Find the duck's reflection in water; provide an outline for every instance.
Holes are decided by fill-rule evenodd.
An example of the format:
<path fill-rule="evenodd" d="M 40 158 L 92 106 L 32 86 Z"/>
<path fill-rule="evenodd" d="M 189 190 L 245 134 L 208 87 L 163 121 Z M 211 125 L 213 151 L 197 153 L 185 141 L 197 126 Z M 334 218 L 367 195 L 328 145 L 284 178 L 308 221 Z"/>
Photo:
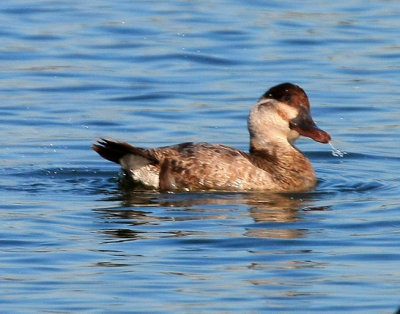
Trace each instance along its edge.
<path fill-rule="evenodd" d="M 111 222 L 126 225 L 121 229 L 107 229 L 104 233 L 126 240 L 167 237 L 184 237 L 184 236 L 204 233 L 204 231 L 183 230 L 178 230 L 169 224 L 170 230 L 160 232 L 159 228 L 142 228 L 138 226 L 149 225 L 159 226 L 168 222 L 179 222 L 201 220 L 237 220 L 251 216 L 252 222 L 244 219 L 242 236 L 260 238 L 277 238 L 285 239 L 302 238 L 308 230 L 303 228 L 294 228 L 293 223 L 299 221 L 306 210 L 324 210 L 324 207 L 313 207 L 312 195 L 306 193 L 300 194 L 240 193 L 177 193 L 171 194 L 146 191 L 126 191 L 110 200 L 121 200 L 121 207 L 95 210 L 104 214 L 103 218 Z M 228 232 L 229 226 L 225 229 L 220 232 Z M 179 227 L 186 226 L 179 223 Z M 187 228 L 193 227 L 189 224 Z"/>

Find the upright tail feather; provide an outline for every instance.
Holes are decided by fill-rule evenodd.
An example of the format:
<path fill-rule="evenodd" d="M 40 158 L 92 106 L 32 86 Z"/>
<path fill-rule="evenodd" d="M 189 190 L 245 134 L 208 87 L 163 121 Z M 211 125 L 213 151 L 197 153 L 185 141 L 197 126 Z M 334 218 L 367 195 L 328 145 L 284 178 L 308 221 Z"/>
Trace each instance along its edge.
<path fill-rule="evenodd" d="M 117 142 L 110 140 L 106 139 L 102 139 L 96 142 L 98 143 L 92 145 L 93 150 L 97 152 L 99 155 L 108 160 L 116 163 L 120 163 L 121 158 L 122 158 L 126 155 L 131 154 L 140 156 L 148 160 L 150 164 L 157 164 L 158 162 L 146 149 L 135 147 L 125 142 Z"/>

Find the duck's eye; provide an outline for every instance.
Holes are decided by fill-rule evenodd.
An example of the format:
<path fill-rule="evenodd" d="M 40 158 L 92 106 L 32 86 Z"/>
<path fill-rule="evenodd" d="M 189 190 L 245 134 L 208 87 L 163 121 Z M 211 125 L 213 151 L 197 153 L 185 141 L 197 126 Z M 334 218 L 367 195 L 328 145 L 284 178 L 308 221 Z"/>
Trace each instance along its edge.
<path fill-rule="evenodd" d="M 291 100 L 291 96 L 290 95 L 286 95 L 284 98 L 285 101 L 289 102 Z"/>

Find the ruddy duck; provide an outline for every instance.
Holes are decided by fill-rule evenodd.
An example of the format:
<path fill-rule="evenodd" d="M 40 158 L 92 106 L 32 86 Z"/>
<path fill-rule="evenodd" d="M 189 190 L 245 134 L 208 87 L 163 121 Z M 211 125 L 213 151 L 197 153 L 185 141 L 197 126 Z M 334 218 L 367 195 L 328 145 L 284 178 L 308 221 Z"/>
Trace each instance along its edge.
<path fill-rule="evenodd" d="M 297 192 L 312 189 L 316 183 L 316 176 L 311 164 L 307 157 L 294 146 L 294 142 L 300 135 L 309 137 L 318 142 L 325 143 L 330 142 L 330 135 L 317 127 L 311 116 L 309 100 L 303 89 L 296 85 L 289 83 L 284 83 L 273 87 L 265 92 L 250 112 L 248 120 L 248 127 L 250 135 L 250 146 L 249 153 L 225 145 L 204 143 L 184 143 L 171 146 L 152 148 L 144 148 L 136 147 L 124 142 L 118 142 L 106 139 L 99 140 L 97 144 L 93 144 L 93 149 L 104 158 L 114 162 L 120 164 L 125 173 L 135 181 L 149 188 L 165 191 L 198 191 L 209 190 L 232 191 L 252 191 Z"/>

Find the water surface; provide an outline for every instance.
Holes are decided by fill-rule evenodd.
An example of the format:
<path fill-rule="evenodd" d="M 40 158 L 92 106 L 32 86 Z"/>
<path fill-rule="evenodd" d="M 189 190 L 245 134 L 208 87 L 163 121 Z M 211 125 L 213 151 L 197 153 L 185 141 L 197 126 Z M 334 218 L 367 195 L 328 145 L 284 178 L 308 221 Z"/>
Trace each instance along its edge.
<path fill-rule="evenodd" d="M 149 1 L 90 2 L 82 3 L 17 0 L 0 4 L 2 47 L 0 51 L 1 84 L 0 129 L 2 137 L 0 191 L 0 305 L 3 312 L 312 312 L 393 313 L 400 305 L 400 254 L 399 119 L 400 9 L 395 1 L 324 1 L 320 2 L 264 1 L 171 1 L 164 3 Z M 118 167 L 99 158 L 89 147 L 95 139 L 103 136 L 127 141 L 146 147 L 190 141 L 206 141 L 231 145 L 246 150 L 248 146 L 246 123 L 248 111 L 262 93 L 271 86 L 286 81 L 301 85 L 309 95 L 315 122 L 332 135 L 336 147 L 348 153 L 342 158 L 332 156 L 330 147 L 305 139 L 298 141 L 298 146 L 311 159 L 319 179 L 318 188 L 307 193 L 284 195 L 261 193 L 164 193 L 135 191 L 120 185 Z"/>

